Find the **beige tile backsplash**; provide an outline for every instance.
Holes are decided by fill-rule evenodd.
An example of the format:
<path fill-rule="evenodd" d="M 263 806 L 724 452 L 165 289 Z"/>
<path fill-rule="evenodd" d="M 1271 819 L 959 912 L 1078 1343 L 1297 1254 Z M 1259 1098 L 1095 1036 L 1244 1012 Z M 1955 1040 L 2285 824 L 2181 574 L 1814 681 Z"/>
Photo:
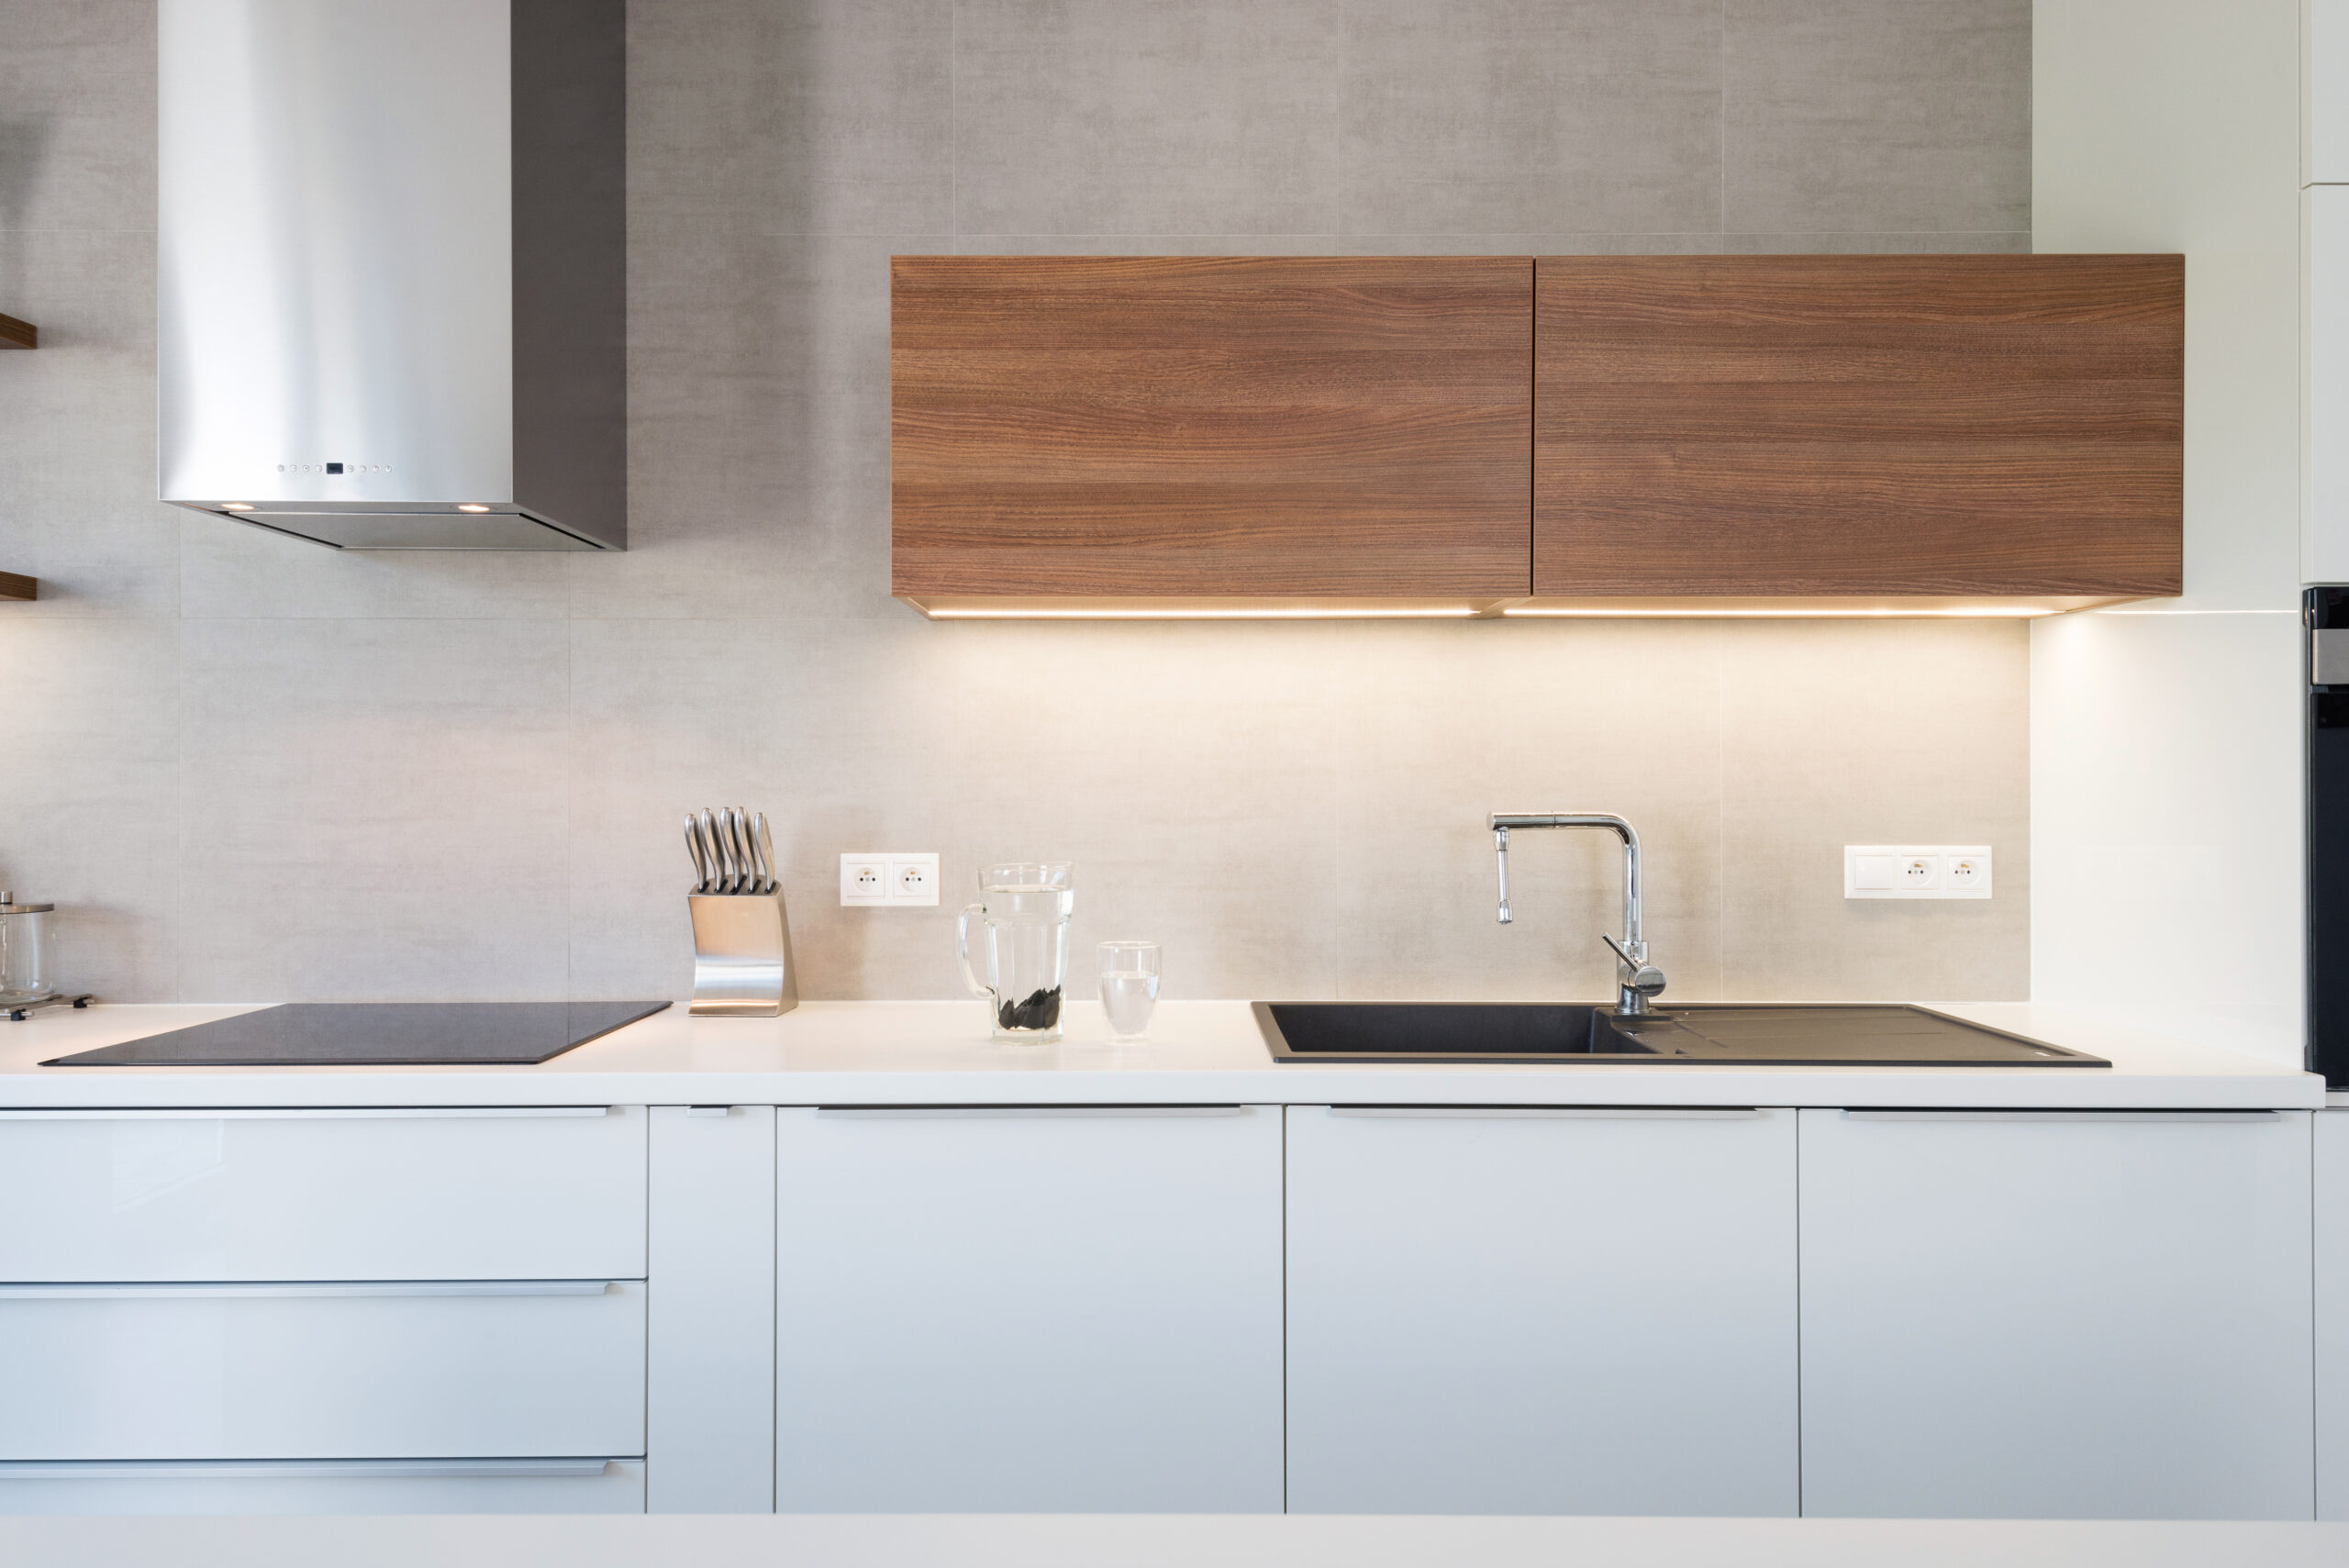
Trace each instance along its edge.
<path fill-rule="evenodd" d="M 44 602 L 0 606 L 0 883 L 60 903 L 69 979 L 118 1000 L 682 995 L 689 980 L 683 813 L 740 801 L 774 817 L 808 996 L 952 996 L 952 917 L 983 859 L 1058 855 L 1078 862 L 1078 984 L 1099 938 L 1159 939 L 1173 996 L 1602 995 L 1619 856 L 1598 833 L 1522 834 L 1513 851 L 1515 924 L 1495 924 L 1489 810 L 1620 810 L 1648 843 L 1648 934 L 1677 996 L 2018 997 L 2027 993 L 2026 633 L 2006 621 L 928 624 L 888 597 L 887 256 L 929 251 L 1423 252 L 2027 249 L 2028 8 L 2021 0 L 1410 4 L 1329 0 L 671 0 L 631 6 L 631 550 L 615 558 L 343 555 L 173 511 L 153 502 L 153 6 L 145 0 L 17 0 L 0 53 L 11 118 L 42 133 L 0 143 L 0 307 L 39 323 L 44 348 L 0 366 L 0 568 L 41 576 Z M 1990 842 L 1998 895 L 1987 903 L 1846 903 L 1839 893 L 1843 842 Z M 939 851 L 945 898 L 935 912 L 838 908 L 840 851 Z"/>

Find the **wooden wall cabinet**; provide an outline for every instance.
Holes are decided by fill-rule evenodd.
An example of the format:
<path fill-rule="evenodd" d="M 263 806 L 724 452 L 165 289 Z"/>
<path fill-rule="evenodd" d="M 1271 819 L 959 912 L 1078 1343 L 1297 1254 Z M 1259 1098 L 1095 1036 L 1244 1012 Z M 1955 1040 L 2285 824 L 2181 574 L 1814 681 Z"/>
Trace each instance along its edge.
<path fill-rule="evenodd" d="M 1801 255 L 1684 257 L 1543 257 L 1538 261 L 1533 585 L 1536 605 L 1756 599 L 1931 608 L 2056 609 L 2181 591 L 2184 258 L 2174 255 Z"/>
<path fill-rule="evenodd" d="M 2182 566 L 2183 258 L 2172 254 L 1724 257 L 1175 258 L 900 257 L 892 261 L 893 592 L 930 615 L 2043 613 L 2180 591 Z"/>
<path fill-rule="evenodd" d="M 1471 609 L 1529 591 L 1533 266 L 1530 258 L 1098 258 L 933 256 L 892 259 L 892 592 L 929 612 L 1113 608 L 1137 601 L 1240 609 L 1332 603 L 1368 609 Z"/>

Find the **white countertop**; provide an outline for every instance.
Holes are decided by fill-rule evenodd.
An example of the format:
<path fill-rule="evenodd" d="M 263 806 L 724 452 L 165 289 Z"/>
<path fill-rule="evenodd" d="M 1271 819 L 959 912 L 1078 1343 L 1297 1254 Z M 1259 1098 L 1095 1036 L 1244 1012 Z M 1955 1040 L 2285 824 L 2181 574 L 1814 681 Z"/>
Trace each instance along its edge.
<path fill-rule="evenodd" d="M 773 1019 L 692 1018 L 682 1004 L 536 1066 L 234 1068 L 40 1068 L 40 1060 L 252 1010 L 226 1005 L 131 1005 L 50 1010 L 0 1029 L 0 1108 L 570 1104 L 1321 1104 L 1654 1105 L 2071 1108 L 2315 1108 L 2326 1104 L 2321 1079 L 2299 1070 L 2026 1003 L 1938 1006 L 1952 1016 L 2109 1059 L 2112 1068 L 1724 1067 L 1631 1064 L 1303 1064 L 1274 1061 L 1244 1001 L 1163 1003 L 1147 1045 L 1111 1045 L 1098 1004 L 1071 1003 L 1062 1042 L 1036 1046 L 991 1043 L 985 1007 L 976 1002 L 814 1002 Z"/>
<path fill-rule="evenodd" d="M 30 1518 L 0 1519 L 0 1561 L 89 1568 L 406 1568 L 420 1562 L 441 1568 L 1194 1568 L 1209 1562 L 1226 1568 L 1549 1568 L 1572 1562 L 1648 1568 L 1730 1563 L 1744 1568 L 1970 1568 L 1987 1562 L 2046 1568 L 2193 1568 L 2239 1563 L 2284 1568 L 2349 1561 L 2349 1525 L 2294 1522 L 2003 1521 L 1309 1516 L 670 1516 L 317 1518 Z"/>

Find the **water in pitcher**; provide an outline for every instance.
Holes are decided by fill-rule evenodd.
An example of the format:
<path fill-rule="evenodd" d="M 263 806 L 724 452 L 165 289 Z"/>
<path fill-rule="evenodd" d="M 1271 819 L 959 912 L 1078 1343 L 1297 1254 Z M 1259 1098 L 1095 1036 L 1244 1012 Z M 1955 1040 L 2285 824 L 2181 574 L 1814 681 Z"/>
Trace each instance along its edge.
<path fill-rule="evenodd" d="M 1069 866 L 1064 863 L 1011 863 L 981 869 L 981 902 L 967 907 L 959 925 L 958 942 L 970 988 L 991 1003 L 996 1038 L 1037 1040 L 1057 1039 L 1067 969 L 1069 919 L 1074 908 Z M 975 915 L 983 923 L 982 973 L 970 951 L 970 922 Z"/>

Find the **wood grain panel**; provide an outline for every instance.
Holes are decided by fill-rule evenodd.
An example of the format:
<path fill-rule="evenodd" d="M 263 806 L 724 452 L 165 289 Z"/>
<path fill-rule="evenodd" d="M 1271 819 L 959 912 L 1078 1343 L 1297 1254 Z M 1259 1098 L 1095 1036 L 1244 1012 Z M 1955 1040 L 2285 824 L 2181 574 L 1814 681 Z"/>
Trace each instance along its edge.
<path fill-rule="evenodd" d="M 0 571 L 0 599 L 32 601 L 38 597 L 38 583 L 34 577 Z"/>
<path fill-rule="evenodd" d="M 0 349 L 33 350 L 38 347 L 38 331 L 34 325 L 6 315 L 0 315 Z"/>
<path fill-rule="evenodd" d="M 1530 584 L 1532 264 L 1529 258 L 1159 258 L 898 257 L 892 260 L 892 592 L 917 602 L 973 596 L 1117 598 L 1488 599 L 1524 595 Z"/>
<path fill-rule="evenodd" d="M 1797 595 L 2120 597 L 2177 593 L 2181 575 L 2184 259 L 2176 256 L 1544 257 L 1537 260 L 1534 591 L 1539 598 Z"/>

